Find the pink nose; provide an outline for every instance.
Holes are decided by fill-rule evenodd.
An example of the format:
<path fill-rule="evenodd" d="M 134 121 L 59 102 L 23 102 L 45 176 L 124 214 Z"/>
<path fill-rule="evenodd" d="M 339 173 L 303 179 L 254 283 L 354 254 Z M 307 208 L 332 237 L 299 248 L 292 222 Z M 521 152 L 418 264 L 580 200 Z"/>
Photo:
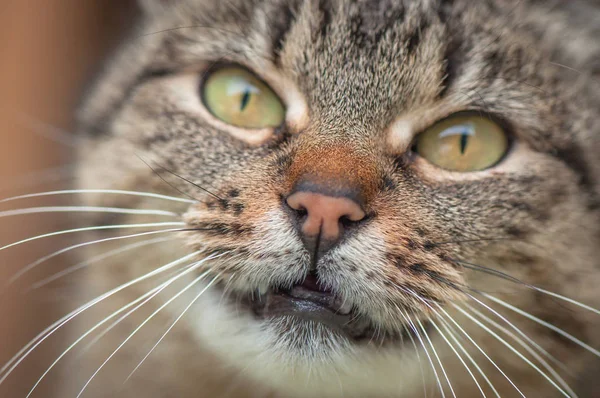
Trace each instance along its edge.
<path fill-rule="evenodd" d="M 346 197 L 336 197 L 308 191 L 300 191 L 290 195 L 287 199 L 287 203 L 290 207 L 298 212 L 305 212 L 306 216 L 301 227 L 302 234 L 309 237 L 318 236 L 322 239 L 330 241 L 337 241 L 341 237 L 342 231 L 342 222 L 344 219 L 355 222 L 360 221 L 367 216 L 358 203 Z"/>

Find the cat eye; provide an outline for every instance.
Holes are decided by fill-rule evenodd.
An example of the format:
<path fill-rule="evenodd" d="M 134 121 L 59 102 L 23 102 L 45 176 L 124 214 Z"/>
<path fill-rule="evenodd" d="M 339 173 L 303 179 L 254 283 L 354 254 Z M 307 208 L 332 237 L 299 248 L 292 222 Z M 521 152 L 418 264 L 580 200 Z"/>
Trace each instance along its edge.
<path fill-rule="evenodd" d="M 249 71 L 239 66 L 224 66 L 211 71 L 202 84 L 201 93 L 204 104 L 211 114 L 225 123 L 235 126 L 248 129 L 259 129 L 280 126 L 285 120 L 285 109 L 283 103 L 270 87 Z"/>
<path fill-rule="evenodd" d="M 466 172 L 480 171 L 496 165 L 505 155 L 509 146 L 508 138 L 503 128 L 485 116 L 465 114 L 457 114 L 437 123 L 419 135 L 416 140 L 415 150 L 419 155 L 435 165 L 441 168 L 453 171 Z"/>

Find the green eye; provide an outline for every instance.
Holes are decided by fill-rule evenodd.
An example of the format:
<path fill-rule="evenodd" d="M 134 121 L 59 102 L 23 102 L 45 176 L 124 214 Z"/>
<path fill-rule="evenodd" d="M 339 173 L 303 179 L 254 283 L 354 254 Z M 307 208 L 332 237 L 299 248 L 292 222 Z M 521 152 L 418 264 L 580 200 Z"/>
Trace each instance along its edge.
<path fill-rule="evenodd" d="M 285 109 L 280 99 L 266 84 L 249 71 L 237 66 L 228 66 L 214 70 L 206 79 L 201 89 L 203 101 L 208 110 L 216 117 L 226 123 L 239 127 L 250 129 L 257 129 L 280 126 L 283 122 L 285 117 Z"/>
<path fill-rule="evenodd" d="M 419 135 L 416 142 L 416 152 L 431 163 L 448 170 L 464 172 L 480 171 L 493 166 L 499 162 L 508 150 L 508 138 L 505 132 L 499 125 L 487 118 L 480 116 L 459 114 L 448 118 L 437 123 Z"/>

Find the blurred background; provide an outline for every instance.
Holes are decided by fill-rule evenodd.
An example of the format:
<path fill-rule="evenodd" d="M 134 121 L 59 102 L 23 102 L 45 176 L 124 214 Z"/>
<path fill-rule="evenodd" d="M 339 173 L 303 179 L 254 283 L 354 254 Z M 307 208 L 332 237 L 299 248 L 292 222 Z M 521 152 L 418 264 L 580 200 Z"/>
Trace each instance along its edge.
<path fill-rule="evenodd" d="M 73 129 L 74 111 L 86 86 L 100 69 L 102 61 L 134 25 L 137 11 L 132 0 L 2 0 L 0 6 L 0 199 L 26 193 L 68 188 L 72 180 L 69 167 L 73 160 L 73 141 L 70 135 Z M 32 243 L 0 251 L 0 342 L 0 366 L 10 359 L 18 350 L 44 328 L 64 314 L 58 306 L 60 290 L 31 289 L 34 283 L 55 272 L 60 264 L 49 262 L 7 286 L 12 277 L 25 265 L 56 250 L 60 245 L 60 239 L 45 239 Z M 0 397 L 23 397 L 50 363 L 49 359 L 56 355 L 53 342 L 40 346 L 0 387 Z M 37 214 L 21 217 L 0 217 L 0 246 L 42 233 L 59 230 L 66 224 L 59 214 Z M 36 396 L 53 396 L 51 383 L 44 383 Z M 24 206 L 20 203 L 0 204 L 0 212 Z M 37 205 L 34 200 L 25 202 L 28 207 Z"/>

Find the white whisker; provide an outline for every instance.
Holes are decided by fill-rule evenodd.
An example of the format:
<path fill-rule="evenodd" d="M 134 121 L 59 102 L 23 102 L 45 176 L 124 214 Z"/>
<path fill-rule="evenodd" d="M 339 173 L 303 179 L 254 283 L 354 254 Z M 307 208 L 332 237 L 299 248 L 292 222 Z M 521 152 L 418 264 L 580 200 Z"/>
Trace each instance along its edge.
<path fill-rule="evenodd" d="M 208 288 L 210 288 L 220 275 L 217 275 L 213 280 L 204 287 L 186 307 L 159 339 L 156 343 L 142 359 L 130 373 L 127 377 L 124 382 L 125 383 L 130 379 L 137 370 L 145 361 L 147 359 L 160 343 L 173 328 L 177 323 L 185 314 L 189 309 L 204 293 Z"/>
<path fill-rule="evenodd" d="M 550 296 L 569 303 L 594 313 L 600 316 L 600 309 L 595 308 L 590 306 L 568 297 L 552 292 L 531 284 L 522 282 L 518 279 L 513 277 L 510 275 L 496 270 L 492 268 L 484 268 L 484 271 L 508 280 L 522 285 L 532 289 L 539 292 Z M 458 262 L 471 266 L 476 267 L 472 269 L 482 268 L 476 264 L 460 261 Z"/>
<path fill-rule="evenodd" d="M 527 398 L 522 392 L 506 374 L 489 356 L 471 337 L 447 312 L 441 305 L 437 304 L 439 310 L 441 310 L 446 316 L 461 332 L 486 358 L 503 376 L 516 390 L 523 398 Z"/>
<path fill-rule="evenodd" d="M 478 388 L 484 397 L 486 396 L 476 378 L 474 376 L 470 369 L 449 341 L 441 331 L 432 319 L 429 319 L 433 325 L 453 351 L 463 365 L 471 376 L 475 382 Z M 402 289 L 415 297 L 427 306 L 438 318 L 443 320 L 440 316 L 438 312 L 423 298 L 418 294 L 411 289 L 406 288 L 402 288 Z M 453 394 L 454 394 L 452 387 L 448 378 L 444 370 L 444 375 L 445 375 Z M 440 361 L 440 365 L 443 371 L 444 369 Z"/>
<path fill-rule="evenodd" d="M 162 222 L 158 223 L 128 224 L 127 224 L 85 227 L 58 231 L 40 235 L 24 239 L 4 246 L 0 247 L 0 251 L 2 251 L 10 248 L 16 246 L 37 240 L 61 235 L 81 232 L 94 231 L 117 229 L 142 228 L 174 226 L 184 226 L 187 224 L 183 222 Z M 175 231 L 178 229 L 173 229 L 170 231 Z"/>
<path fill-rule="evenodd" d="M 194 200 L 176 197 L 153 193 L 110 189 L 78 189 L 76 190 L 61 190 L 27 194 L 12 197 L 0 200 L 0 203 L 2 203 L 24 199 L 58 195 L 81 194 L 93 194 L 97 193 L 106 194 L 111 194 L 134 196 L 162 199 L 171 201 L 194 204 L 198 202 Z"/>
<path fill-rule="evenodd" d="M 101 254 L 90 258 L 80 262 L 33 284 L 29 290 L 35 290 L 76 271 L 103 260 L 110 257 L 116 256 L 122 253 L 153 244 L 156 244 L 175 240 L 175 237 L 160 237 L 130 244 L 124 246 Z"/>
<path fill-rule="evenodd" d="M 507 303 L 495 297 L 485 293 L 483 295 L 491 300 L 496 302 L 501 305 L 535 322 L 552 330 L 573 342 L 583 348 L 597 356 L 600 357 L 600 352 L 587 344 L 568 333 L 557 327 L 518 308 Z"/>
<path fill-rule="evenodd" d="M 148 279 L 191 259 L 203 251 L 197 251 L 158 268 L 142 276 L 132 280 L 113 289 L 90 301 L 64 316 L 45 329 L 27 344 L 4 365 L 0 370 L 0 374 L 6 373 L 0 379 L 0 385 L 23 360 L 36 348 L 45 340 L 67 323 L 81 313 L 107 298 L 131 286 Z"/>
<path fill-rule="evenodd" d="M 477 387 L 481 393 L 481 395 L 485 398 L 486 396 L 483 390 L 475 376 L 469 367 L 465 362 L 462 357 L 437 325 L 431 318 L 430 320 L 431 323 L 438 332 L 441 337 L 443 338 L 459 360 L 467 371 L 475 383 Z"/>
<path fill-rule="evenodd" d="M 454 307 L 457 309 L 479 326 L 482 328 L 518 356 L 548 381 L 559 391 L 567 398 L 571 398 L 559 385 L 536 365 L 497 334 L 466 311 L 462 308 L 454 304 Z"/>
<path fill-rule="evenodd" d="M 173 282 L 180 277 L 184 275 L 179 269 L 177 272 L 177 277 L 168 278 L 167 282 L 164 282 L 113 313 L 98 323 L 86 332 L 72 344 L 73 347 L 94 331 L 105 323 L 131 306 L 135 305 L 136 306 L 118 318 L 82 348 L 81 353 L 86 352 L 90 349 L 107 334 L 123 321 L 157 295 L 159 294 Z M 183 268 L 184 271 L 198 264 L 197 262 L 188 265 Z M 63 352 L 66 354 L 67 351 Z"/>
<path fill-rule="evenodd" d="M 125 208 L 105 207 L 89 206 L 49 206 L 45 207 L 35 207 L 4 211 L 0 212 L 0 218 L 30 214 L 67 212 L 71 213 L 75 212 L 98 213 L 126 214 L 137 215 L 151 215 L 177 217 L 182 216 L 179 214 L 174 212 L 158 210 L 133 209 Z"/>
<path fill-rule="evenodd" d="M 513 339 L 529 353 L 535 359 L 542 364 L 542 365 L 562 386 L 570 395 L 572 397 L 577 397 L 577 394 L 573 391 L 565 380 L 534 350 L 529 346 L 520 338 L 510 331 L 471 306 L 467 305 L 469 309 L 481 318 L 501 331 Z M 557 360 L 544 350 L 541 346 L 540 349 L 551 358 L 557 361 Z M 531 344 L 535 344 L 531 339 L 526 340 Z M 536 348 L 539 347 L 536 343 Z"/>
<path fill-rule="evenodd" d="M 60 144 L 71 148 L 75 148 L 79 147 L 79 140 L 75 138 L 72 134 L 62 129 L 39 120 L 35 117 L 15 109 L 10 113 L 14 115 L 21 125 L 40 136 Z"/>
<path fill-rule="evenodd" d="M 67 247 L 45 256 L 27 265 L 9 279 L 6 285 L 9 285 L 13 283 L 25 274 L 34 268 L 50 259 L 65 253 L 79 248 L 101 243 L 112 241 L 135 238 L 145 236 L 176 231 L 179 229 L 167 229 L 165 230 L 151 231 L 128 235 L 100 239 L 81 243 Z"/>
<path fill-rule="evenodd" d="M 433 372 L 436 379 L 439 390 L 443 398 L 445 398 L 445 396 L 441 382 L 435 366 L 431 357 L 425 345 L 420 333 L 416 327 L 412 320 L 408 315 L 401 312 L 401 314 L 410 325 L 413 332 L 417 337 L 426 355 L 431 366 Z"/>
<path fill-rule="evenodd" d="M 143 299 L 144 301 L 128 312 L 120 317 L 112 323 L 84 347 L 82 348 L 81 352 L 86 352 L 99 341 L 116 326 L 134 312 L 145 304 L 171 284 L 178 279 L 195 270 L 207 260 L 217 257 L 215 254 L 207 258 L 200 261 L 189 264 L 177 270 L 166 275 L 167 281 L 162 283 L 123 308 L 117 311 L 114 315 L 117 315 L 127 308 Z M 112 315 L 106 319 L 107 321 L 115 317 Z M 87 336 L 90 333 L 86 333 Z M 88 331 L 91 333 L 92 330 Z M 101 322 L 102 324 L 106 322 Z"/>
<path fill-rule="evenodd" d="M 443 374 L 447 382 L 452 394 L 454 398 L 456 398 L 456 395 L 453 388 L 451 383 L 447 374 L 440 358 L 438 355 L 433 343 L 430 338 L 428 334 L 423 326 L 421 321 L 417 319 L 417 322 L 424 335 L 428 341 L 431 348 L 437 361 L 439 364 Z"/>
<path fill-rule="evenodd" d="M 120 349 L 145 325 L 157 314 L 163 309 L 206 276 L 211 271 L 206 271 L 196 278 L 185 287 L 157 309 L 148 317 L 125 339 L 106 359 L 97 369 L 92 375 L 86 382 L 75 398 L 79 398 L 83 393 L 87 387 L 95 377 L 101 370 Z M 217 278 L 218 276 L 213 279 L 213 283 Z"/>
<path fill-rule="evenodd" d="M 488 385 L 493 391 L 497 398 L 500 398 L 500 395 L 494 386 L 477 363 L 468 352 L 460 342 L 458 341 L 456 333 L 452 329 L 450 324 L 443 318 L 438 315 L 438 319 L 442 322 L 442 325 L 447 332 L 450 337 L 455 343 L 459 348 L 464 355 L 468 358 L 471 363 L 476 369 L 478 372 L 484 379 Z"/>
<path fill-rule="evenodd" d="M 534 286 L 533 289 L 537 291 L 551 296 L 564 301 L 568 302 L 581 308 L 585 309 L 598 315 L 600 315 L 600 310 L 587 305 L 575 300 L 547 290 Z"/>
<path fill-rule="evenodd" d="M 421 358 L 418 349 L 411 332 L 407 333 L 412 344 L 415 350 L 415 354 L 416 354 L 420 369 L 425 398 L 427 398 L 427 391 L 425 379 L 425 375 Z M 399 305 L 394 304 L 394 305 L 397 310 L 404 318 L 406 320 L 407 315 L 397 306 Z"/>
<path fill-rule="evenodd" d="M 98 328 L 108 321 L 137 303 L 142 302 L 129 311 L 123 316 L 118 321 L 116 324 L 111 325 L 111 327 L 117 324 L 130 315 L 158 294 L 175 281 L 188 273 L 193 271 L 202 265 L 206 261 L 214 257 L 207 257 L 207 258 L 191 264 L 184 267 L 184 271 L 179 273 L 165 282 L 161 283 L 161 284 L 113 313 L 99 322 L 81 336 L 61 353 L 57 358 L 46 370 L 33 386 L 26 397 L 27 398 L 34 392 L 37 387 L 45 377 L 65 355 L 84 339 Z M 108 331 L 104 331 L 102 335 L 105 335 Z"/>
<path fill-rule="evenodd" d="M 568 372 L 568 369 L 557 359 L 549 353 L 532 339 L 523 332 L 505 317 L 486 304 L 479 300 L 475 297 L 469 295 L 472 300 L 476 302 L 501 319 L 522 337 L 530 344 L 534 347 L 541 353 L 556 364 L 562 367 L 565 372 Z M 471 311 L 476 313 L 480 315 L 483 319 L 489 319 L 489 323 L 496 323 L 484 315 L 479 311 L 467 304 L 465 304 Z M 498 326 L 498 328 L 502 328 L 502 326 Z"/>
<path fill-rule="evenodd" d="M 444 367 L 430 338 L 419 319 L 417 319 L 418 324 L 429 343 L 436 358 L 441 368 L 443 374 L 447 382 L 452 394 L 454 398 L 456 397 L 454 390 L 447 374 Z M 414 296 L 419 300 L 426 304 L 430 309 L 436 313 L 426 302 L 422 297 L 415 292 L 410 289 L 403 288 L 403 290 L 407 291 Z"/>

